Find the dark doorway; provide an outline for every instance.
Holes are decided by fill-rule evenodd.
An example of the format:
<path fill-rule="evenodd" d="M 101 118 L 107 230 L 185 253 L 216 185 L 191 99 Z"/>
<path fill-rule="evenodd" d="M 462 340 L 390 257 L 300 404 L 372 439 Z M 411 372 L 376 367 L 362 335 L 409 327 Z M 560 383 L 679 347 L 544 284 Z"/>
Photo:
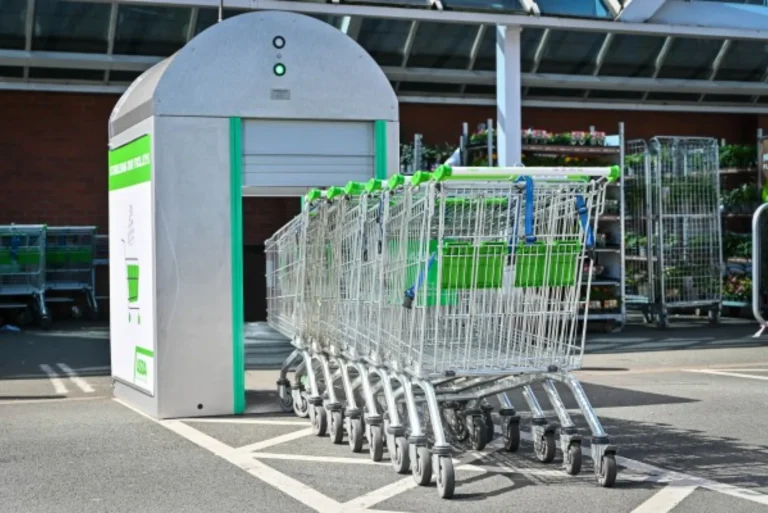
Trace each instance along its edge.
<path fill-rule="evenodd" d="M 244 319 L 245 323 L 263 321 L 267 321 L 266 277 L 265 275 L 266 267 L 266 262 L 264 250 L 264 245 L 253 245 L 251 246 L 244 246 L 243 269 Z"/>

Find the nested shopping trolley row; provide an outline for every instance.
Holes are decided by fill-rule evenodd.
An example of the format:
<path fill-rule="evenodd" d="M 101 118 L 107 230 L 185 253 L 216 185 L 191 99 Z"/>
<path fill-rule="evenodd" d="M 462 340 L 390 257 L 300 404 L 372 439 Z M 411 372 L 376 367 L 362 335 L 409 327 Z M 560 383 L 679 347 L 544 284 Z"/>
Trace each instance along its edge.
<path fill-rule="evenodd" d="M 51 227 L 44 225 L 0 225 L 0 308 L 14 309 L 20 312 L 19 319 L 25 323 L 32 320 L 27 317 L 34 316 L 42 326 L 47 327 L 51 321 L 46 303 L 59 299 L 45 296 L 50 292 L 70 294 L 84 294 L 89 314 L 94 319 L 99 312 L 94 292 L 94 254 L 96 234 L 96 227 Z"/>
<path fill-rule="evenodd" d="M 505 450 L 515 452 L 520 442 L 520 419 L 507 394 L 520 388 L 532 414 L 533 451 L 542 463 L 555 458 L 557 433 L 567 473 L 579 474 L 582 460 L 581 439 L 555 385 L 562 382 L 573 394 L 592 432 L 590 448 L 599 485 L 612 486 L 616 477 L 615 447 L 611 445 L 581 386 L 571 372 L 581 367 L 585 331 L 577 321 L 582 273 L 590 270 L 597 215 L 604 209 L 606 184 L 618 178 L 619 168 L 454 168 L 442 166 L 433 173 L 426 172 L 309 192 L 301 213 L 267 240 L 268 323 L 291 339 L 295 349 L 284 364 L 278 384 L 282 408 L 310 418 L 316 434 L 341 444 L 346 436 L 352 451 L 361 452 L 366 442 L 373 461 L 382 460 L 385 446 L 397 473 L 412 472 L 419 485 L 427 485 L 435 474 L 440 496 L 452 497 L 455 479 L 450 441 L 467 442 L 480 451 L 495 437 L 493 404 L 497 404 Z M 540 382 L 559 419 L 559 433 L 549 424 L 530 386 Z"/>

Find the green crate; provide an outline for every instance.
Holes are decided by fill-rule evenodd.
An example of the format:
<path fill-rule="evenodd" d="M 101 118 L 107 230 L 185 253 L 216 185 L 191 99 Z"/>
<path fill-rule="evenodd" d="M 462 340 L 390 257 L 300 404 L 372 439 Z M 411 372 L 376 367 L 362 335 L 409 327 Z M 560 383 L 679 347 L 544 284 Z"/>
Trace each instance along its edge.
<path fill-rule="evenodd" d="M 444 289 L 478 289 L 497 288 L 502 287 L 504 264 L 508 251 L 508 244 L 504 242 L 487 242 L 474 246 L 468 242 L 447 242 L 443 248 L 443 266 L 441 284 Z"/>
<path fill-rule="evenodd" d="M 21 266 L 39 266 L 41 253 L 39 248 L 26 248 L 22 247 L 17 249 L 14 258 L 12 250 L 5 248 L 0 249 L 0 265 L 10 265 L 15 264 Z"/>
<path fill-rule="evenodd" d="M 518 288 L 537 287 L 546 286 L 550 287 L 573 286 L 576 281 L 579 257 L 581 248 L 578 239 L 555 241 L 550 245 L 540 242 L 536 242 L 532 244 L 519 243 L 516 250 L 514 286 Z M 550 258 L 550 265 L 547 269 L 547 258 L 549 252 Z"/>
<path fill-rule="evenodd" d="M 139 295 L 139 264 L 126 264 L 127 272 L 128 294 L 128 299 L 129 303 L 133 303 L 138 301 Z"/>
<path fill-rule="evenodd" d="M 90 265 L 93 261 L 93 248 L 74 248 L 70 249 L 66 248 L 52 248 L 47 250 L 46 255 L 46 264 L 51 265 L 82 264 Z"/>

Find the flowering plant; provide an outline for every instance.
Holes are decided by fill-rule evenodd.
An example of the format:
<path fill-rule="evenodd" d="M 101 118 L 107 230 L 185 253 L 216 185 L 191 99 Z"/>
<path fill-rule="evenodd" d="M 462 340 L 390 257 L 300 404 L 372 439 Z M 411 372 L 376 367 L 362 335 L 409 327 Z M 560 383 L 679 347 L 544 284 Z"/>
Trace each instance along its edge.
<path fill-rule="evenodd" d="M 585 145 L 587 141 L 589 136 L 589 132 L 579 131 L 573 131 L 570 133 L 571 145 Z"/>
<path fill-rule="evenodd" d="M 590 139 L 591 144 L 595 146 L 605 146 L 606 132 L 592 132 Z"/>

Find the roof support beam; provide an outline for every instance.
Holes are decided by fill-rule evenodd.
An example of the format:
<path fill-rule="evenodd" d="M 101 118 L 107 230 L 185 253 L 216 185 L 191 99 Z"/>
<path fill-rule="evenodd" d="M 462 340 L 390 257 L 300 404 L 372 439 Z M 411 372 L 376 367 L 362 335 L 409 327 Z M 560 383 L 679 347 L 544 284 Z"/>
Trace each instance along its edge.
<path fill-rule="evenodd" d="M 665 40 L 655 60 L 654 69 L 652 76 L 655 80 L 658 76 L 664 64 L 666 58 L 674 42 L 674 37 L 668 36 Z M 645 101 L 647 98 L 649 93 L 647 91 L 643 96 L 642 100 Z"/>
<path fill-rule="evenodd" d="M 108 29 L 107 42 L 107 55 L 113 55 L 117 21 L 118 15 L 119 4 L 113 2 L 111 5 Z M 104 74 L 104 83 L 109 83 L 111 69 L 108 68 Z"/>
<path fill-rule="evenodd" d="M 690 93 L 709 94 L 768 95 L 768 84 L 763 82 L 746 82 L 703 80 L 686 80 L 632 77 L 612 77 L 604 76 L 522 73 L 522 84 L 527 87 L 537 87 L 571 89 L 621 90 L 630 91 L 673 92 L 683 90 Z M 163 59 L 159 57 L 154 57 L 55 52 L 43 52 L 15 50 L 0 50 L 0 66 L 18 66 L 85 69 L 110 69 L 126 71 L 144 71 Z M 451 84 L 485 85 L 492 86 L 496 84 L 495 72 L 462 70 L 413 68 L 385 66 L 381 68 L 392 82 L 427 82 Z"/>
<path fill-rule="evenodd" d="M 519 0 L 522 8 L 529 14 L 538 16 L 540 13 L 540 8 L 535 0 Z"/>
<path fill-rule="evenodd" d="M 533 73 L 537 73 L 542 59 L 545 53 L 546 49 L 551 33 L 551 29 L 545 29 L 542 33 L 541 37 L 538 43 L 534 56 L 533 65 L 531 71 Z M 528 94 L 528 88 L 526 88 L 523 93 L 524 96 Z"/>
<path fill-rule="evenodd" d="M 186 40 L 188 42 L 194 38 L 196 34 L 197 30 L 197 26 L 199 13 L 199 8 L 193 7 L 190 11 L 190 16 L 187 29 Z"/>
<path fill-rule="evenodd" d="M 356 41 L 359 35 L 362 23 L 362 19 L 359 17 L 347 16 L 343 16 L 341 23 L 341 31 L 351 38 Z"/>
<path fill-rule="evenodd" d="M 723 42 L 714 60 L 711 67 L 709 76 L 709 80 L 714 81 L 721 65 L 731 45 L 731 40 L 726 39 Z M 699 98 L 699 103 L 704 101 L 705 94 L 702 94 Z"/>
<path fill-rule="evenodd" d="M 608 10 L 611 14 L 613 18 L 617 18 L 621 14 L 622 10 L 622 6 L 619 0 L 602 0 L 603 3 Z"/>
<path fill-rule="evenodd" d="M 480 47 L 482 43 L 487 27 L 486 25 L 480 25 L 475 36 L 470 52 L 468 62 L 467 70 L 471 71 L 474 69 Z M 467 84 L 463 84 L 461 87 L 460 94 L 464 96 Z"/>
<path fill-rule="evenodd" d="M 418 30 L 419 22 L 417 21 L 413 21 L 410 26 L 409 31 L 403 46 L 402 53 L 402 62 L 401 67 L 405 68 L 407 66 L 410 55 L 414 42 Z"/>
<path fill-rule="evenodd" d="M 626 0 L 623 8 L 617 17 L 617 21 L 636 23 L 643 23 L 650 19 L 664 4 L 666 0 L 640 0 L 634 1 Z"/>
<path fill-rule="evenodd" d="M 521 105 L 526 108 L 544 108 L 633 111 L 699 112 L 724 113 L 768 114 L 768 106 L 754 106 L 747 104 L 724 105 L 701 103 L 681 102 L 676 104 L 660 103 L 646 103 L 611 101 L 536 100 L 523 100 Z M 80 93 L 121 95 L 129 87 L 125 85 L 77 84 L 54 82 L 29 82 L 11 79 L 0 79 L 0 90 L 41 91 L 68 93 Z M 410 103 L 427 104 L 496 106 L 496 98 L 463 98 L 454 96 L 431 94 L 429 96 L 409 95 L 398 95 L 399 102 L 405 104 Z"/>
<path fill-rule="evenodd" d="M 36 4 L 35 0 L 27 0 L 25 26 L 25 51 L 31 51 L 34 28 L 35 10 Z M 29 67 L 25 67 L 23 73 L 24 80 L 29 78 Z"/>
<path fill-rule="evenodd" d="M 547 16 L 537 16 L 483 12 L 445 11 L 373 5 L 316 3 L 291 0 L 227 0 L 228 7 L 235 9 L 270 10 L 341 16 L 347 15 L 371 18 L 399 19 L 411 21 L 432 21 L 446 23 L 501 25 L 520 26 L 524 28 L 546 28 L 592 32 L 611 32 L 629 34 L 664 36 L 674 36 L 719 39 L 731 38 L 761 40 L 768 39 L 767 25 L 763 25 L 760 29 L 750 29 L 740 30 L 712 27 L 705 31 L 691 23 L 681 22 L 677 25 L 653 23 L 616 23 L 615 21 Z M 123 0 L 123 3 L 176 6 L 218 7 L 218 0 Z M 83 0 L 103 3 L 108 0 Z M 651 3 L 660 0 L 646 0 Z"/>
<path fill-rule="evenodd" d="M 596 57 L 595 69 L 592 76 L 598 76 L 614 38 L 614 33 L 607 33 L 604 39 L 600 49 Z M 584 98 L 588 98 L 591 90 L 586 90 L 584 94 Z"/>

